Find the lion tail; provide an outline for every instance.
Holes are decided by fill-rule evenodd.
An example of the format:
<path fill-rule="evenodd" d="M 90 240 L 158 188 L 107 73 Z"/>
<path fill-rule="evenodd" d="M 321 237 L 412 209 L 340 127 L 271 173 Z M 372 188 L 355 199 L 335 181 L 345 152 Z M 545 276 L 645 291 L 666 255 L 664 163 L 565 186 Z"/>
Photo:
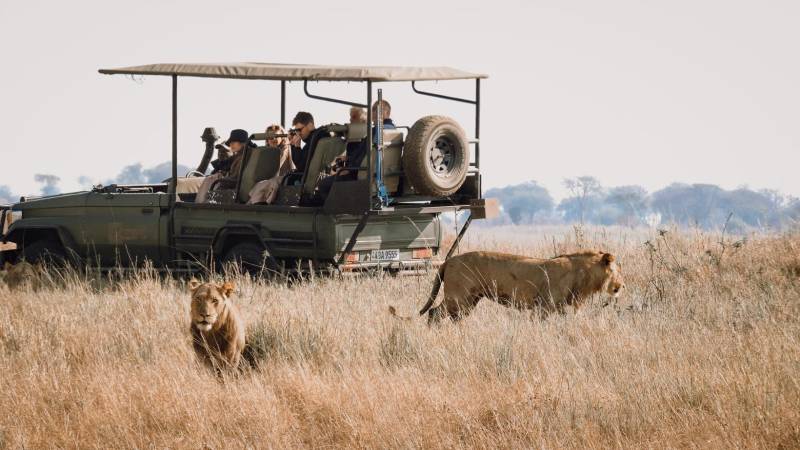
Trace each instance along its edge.
<path fill-rule="evenodd" d="M 437 297 L 442 284 L 443 277 L 444 277 L 446 262 L 439 267 L 436 278 L 427 302 L 418 314 L 423 315 L 431 308 Z M 398 314 L 396 308 L 390 305 L 388 308 L 390 314 L 396 318 L 402 320 L 412 320 L 412 317 L 402 316 Z"/>
<path fill-rule="evenodd" d="M 437 297 L 441 287 L 445 273 L 445 271 L 447 264 L 446 260 L 439 268 L 430 294 L 428 300 L 418 314 L 423 315 L 429 311 L 433 305 Z"/>

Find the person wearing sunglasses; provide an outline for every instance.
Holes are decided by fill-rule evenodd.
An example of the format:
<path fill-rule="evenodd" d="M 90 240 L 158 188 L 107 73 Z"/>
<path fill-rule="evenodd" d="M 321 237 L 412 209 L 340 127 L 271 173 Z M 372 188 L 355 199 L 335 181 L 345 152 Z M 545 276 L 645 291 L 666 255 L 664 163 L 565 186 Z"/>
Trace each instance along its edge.
<path fill-rule="evenodd" d="M 313 116 L 307 112 L 302 111 L 297 113 L 292 122 L 292 129 L 289 130 L 291 148 L 292 160 L 298 172 L 304 172 L 306 167 L 306 163 L 314 155 L 309 155 L 310 149 L 310 145 L 314 136 L 318 131 L 315 127 Z"/>
<path fill-rule="evenodd" d="M 208 201 L 208 197 L 209 191 L 213 188 L 225 188 L 229 189 L 235 187 L 241 168 L 244 147 L 255 147 L 255 145 L 249 138 L 249 134 L 246 130 L 240 129 L 236 129 L 231 131 L 230 137 L 224 143 L 230 150 L 231 156 L 225 159 L 218 159 L 210 162 L 213 169 L 210 175 L 205 178 L 198 191 L 195 201 L 197 203 L 204 203 Z"/>
<path fill-rule="evenodd" d="M 280 150 L 279 168 L 277 174 L 273 177 L 256 183 L 249 193 L 249 197 L 248 204 L 272 204 L 275 200 L 284 177 L 295 169 L 291 155 L 291 151 L 288 138 L 281 136 L 286 134 L 283 128 L 280 125 L 274 124 L 266 128 L 267 139 L 266 141 L 268 148 Z"/>

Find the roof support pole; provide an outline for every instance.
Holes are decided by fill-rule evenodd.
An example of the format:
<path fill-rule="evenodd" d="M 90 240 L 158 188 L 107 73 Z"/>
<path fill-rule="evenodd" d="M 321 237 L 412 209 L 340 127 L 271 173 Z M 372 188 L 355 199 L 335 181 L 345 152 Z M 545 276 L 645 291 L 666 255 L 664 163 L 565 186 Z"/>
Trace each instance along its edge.
<path fill-rule="evenodd" d="M 175 194 L 177 182 L 177 75 L 173 73 L 172 78 L 172 163 L 170 184 L 168 190 L 169 194 Z"/>
<path fill-rule="evenodd" d="M 286 81 L 281 79 L 281 98 L 280 102 L 281 106 L 281 125 L 285 130 L 286 126 L 285 118 L 286 112 Z"/>
<path fill-rule="evenodd" d="M 372 115 L 372 81 L 367 81 L 367 144 L 367 156 L 368 165 L 367 169 L 368 177 L 369 203 L 369 207 L 371 210 L 373 205 L 372 198 L 373 193 L 372 190 L 374 174 L 373 175 L 372 157 L 373 141 L 372 122 L 373 124 Z"/>
<path fill-rule="evenodd" d="M 345 262 L 348 254 L 352 251 L 357 241 L 358 237 L 365 227 L 367 223 L 369 216 L 369 211 L 367 211 L 362 214 L 362 216 L 354 230 L 345 248 L 341 254 L 336 264 L 338 268 L 343 265 Z"/>
<path fill-rule="evenodd" d="M 376 141 L 376 168 L 375 172 L 376 180 L 377 194 L 380 200 L 380 204 L 383 206 L 388 206 L 389 200 L 389 196 L 383 181 L 383 128 L 382 89 L 378 87 L 377 92 L 378 97 L 377 102 L 376 115 L 377 115 L 375 128 L 377 132 Z"/>
<path fill-rule="evenodd" d="M 308 90 L 308 79 L 303 81 L 304 92 L 306 96 L 313 99 L 335 103 L 358 107 L 366 107 L 367 105 L 362 104 L 345 100 L 338 99 L 311 94 Z"/>
<path fill-rule="evenodd" d="M 445 258 L 445 261 L 451 258 L 452 256 L 457 250 L 461 240 L 468 229 L 473 219 L 472 211 L 470 211 L 469 215 L 466 221 L 463 225 L 455 240 L 451 246 Z"/>
<path fill-rule="evenodd" d="M 475 148 L 475 167 L 478 168 L 480 167 L 480 78 L 476 78 L 475 109 L 475 141 L 476 139 Z"/>

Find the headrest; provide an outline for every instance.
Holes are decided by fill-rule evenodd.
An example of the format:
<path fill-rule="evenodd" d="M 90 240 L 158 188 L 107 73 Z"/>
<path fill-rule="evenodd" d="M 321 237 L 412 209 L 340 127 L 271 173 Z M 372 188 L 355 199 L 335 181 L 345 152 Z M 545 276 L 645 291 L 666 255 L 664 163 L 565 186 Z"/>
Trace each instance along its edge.
<path fill-rule="evenodd" d="M 348 125 L 346 137 L 348 142 L 359 142 L 367 137 L 367 123 L 360 123 L 352 124 L 352 123 Z"/>
<path fill-rule="evenodd" d="M 403 145 L 403 132 L 400 130 L 383 130 L 383 139 L 384 145 Z"/>
<path fill-rule="evenodd" d="M 205 177 L 189 177 L 191 178 L 178 177 L 176 180 L 176 193 L 180 194 L 197 193 L 200 187 L 205 179 Z"/>

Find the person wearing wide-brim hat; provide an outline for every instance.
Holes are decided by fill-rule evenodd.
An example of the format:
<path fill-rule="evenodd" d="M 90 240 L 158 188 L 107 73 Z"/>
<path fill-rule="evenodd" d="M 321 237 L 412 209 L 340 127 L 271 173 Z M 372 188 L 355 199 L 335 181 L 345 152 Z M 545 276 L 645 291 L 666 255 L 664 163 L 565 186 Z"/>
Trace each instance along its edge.
<path fill-rule="evenodd" d="M 226 184 L 235 185 L 239 175 L 245 147 L 257 147 L 249 138 L 249 134 L 246 130 L 240 129 L 235 129 L 231 131 L 229 138 L 224 143 L 231 150 L 231 156 L 224 159 L 216 159 L 210 163 L 213 169 L 211 174 L 204 180 L 199 189 L 196 197 L 195 202 L 200 203 L 205 202 L 209 191 L 215 182 L 222 180 Z"/>

